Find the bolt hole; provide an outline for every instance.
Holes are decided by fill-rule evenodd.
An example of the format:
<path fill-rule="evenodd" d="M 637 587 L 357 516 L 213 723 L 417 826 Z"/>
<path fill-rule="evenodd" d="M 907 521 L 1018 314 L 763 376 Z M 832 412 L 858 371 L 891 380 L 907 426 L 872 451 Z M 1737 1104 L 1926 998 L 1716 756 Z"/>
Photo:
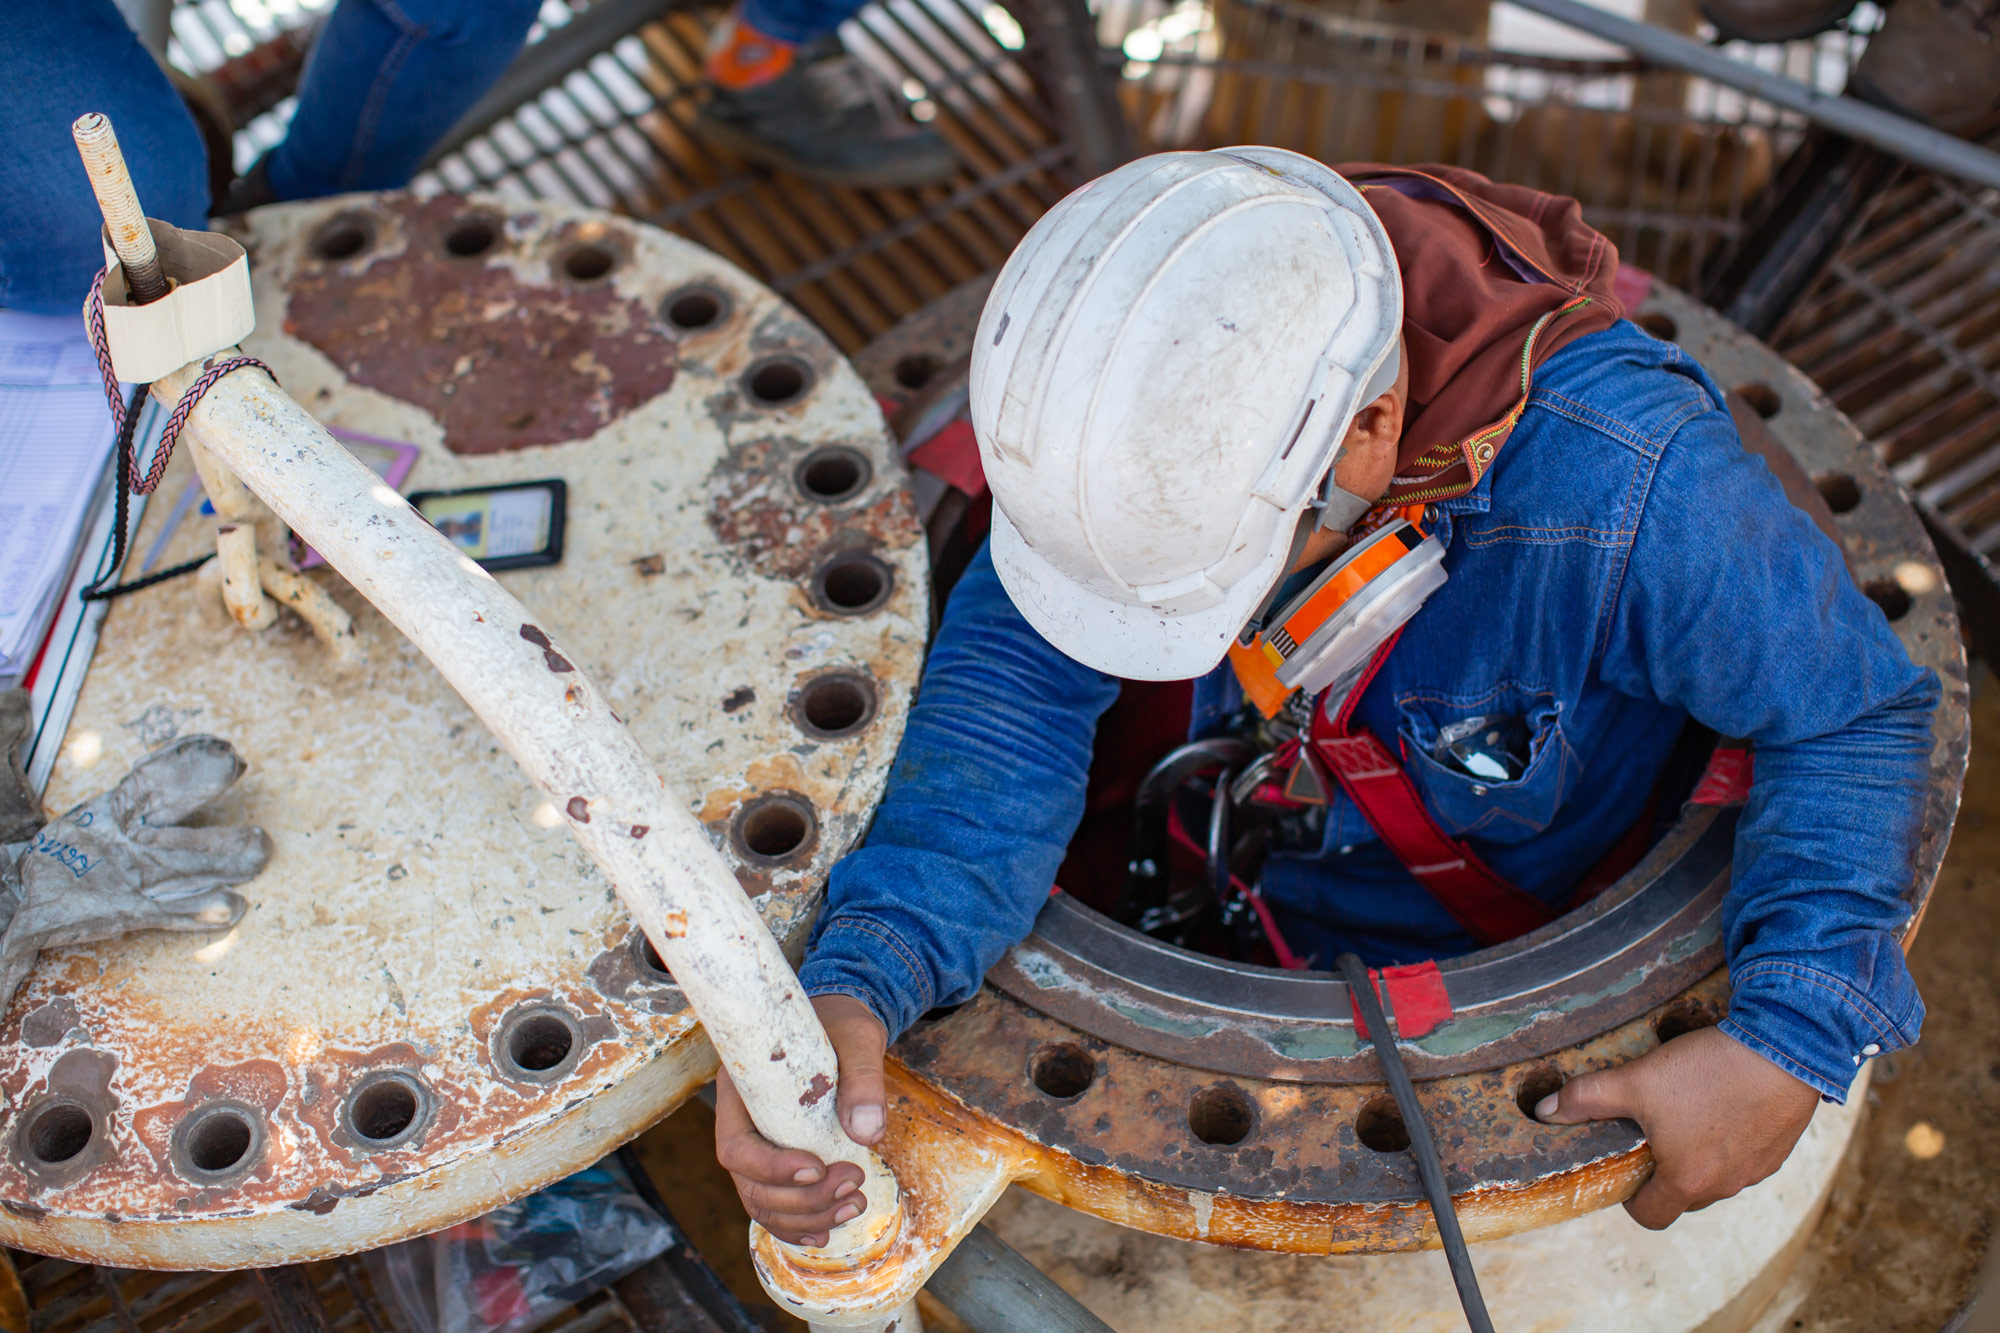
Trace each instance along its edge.
<path fill-rule="evenodd" d="M 1913 605 L 1913 598 L 1899 583 L 1892 579 L 1869 580 L 1862 588 L 1863 593 L 1880 608 L 1890 622 L 1898 621 L 1908 614 Z"/>
<path fill-rule="evenodd" d="M 255 1141 L 252 1126 L 240 1113 L 232 1111 L 217 1111 L 206 1116 L 194 1128 L 187 1141 L 187 1159 L 199 1171 L 218 1174 L 227 1171 L 241 1162 Z"/>
<path fill-rule="evenodd" d="M 735 824 L 734 835 L 738 848 L 750 859 L 768 864 L 785 861 L 798 855 L 807 848 L 816 830 L 816 819 L 812 807 L 801 798 L 788 794 L 761 796 L 744 807 Z"/>
<path fill-rule="evenodd" d="M 709 328 L 721 321 L 729 311 L 730 303 L 726 294 L 714 288 L 698 285 L 680 289 L 668 295 L 663 304 L 663 312 L 668 323 L 682 332 L 693 332 Z"/>
<path fill-rule="evenodd" d="M 1714 1026 L 1719 1020 L 1705 1009 L 1697 1005 L 1685 1004 L 1667 1010 L 1654 1025 L 1657 1039 L 1663 1044 L 1694 1031 Z"/>
<path fill-rule="evenodd" d="M 60 1102 L 44 1107 L 28 1126 L 26 1138 L 27 1155 L 41 1165 L 57 1165 L 75 1159 L 89 1146 L 95 1132 L 91 1115 L 82 1107 L 69 1103 Z"/>
<path fill-rule="evenodd" d="M 1861 488 L 1856 478 L 1849 474 L 1840 472 L 1826 472 L 1814 478 L 1815 486 L 1831 511 L 1836 514 L 1848 513 L 1858 507 L 1862 499 Z"/>
<path fill-rule="evenodd" d="M 575 1044 L 575 1035 L 570 1025 L 554 1014 L 545 1012 L 530 1015 L 515 1024 L 506 1041 L 508 1058 L 520 1069 L 532 1073 L 542 1073 L 555 1068 L 567 1058 Z"/>
<path fill-rule="evenodd" d="M 311 249 L 316 256 L 325 261 L 336 262 L 354 257 L 370 247 L 374 240 L 374 228 L 368 220 L 358 215 L 342 215 L 327 222 L 315 234 L 311 242 Z"/>
<path fill-rule="evenodd" d="M 866 456 L 851 448 L 836 446 L 816 450 L 807 456 L 798 467 L 795 478 L 798 488 L 807 499 L 828 504 L 838 503 L 854 497 L 866 487 L 872 476 L 872 466 Z"/>
<path fill-rule="evenodd" d="M 597 281 L 610 273 L 617 261 L 617 256 L 609 247 L 595 243 L 585 243 L 573 247 L 564 254 L 560 262 L 563 273 L 570 279 L 579 283 Z"/>
<path fill-rule="evenodd" d="M 1079 1045 L 1064 1043 L 1043 1048 L 1034 1057 L 1030 1072 L 1031 1081 L 1044 1095 L 1061 1100 L 1073 1099 L 1086 1091 L 1095 1082 L 1096 1060 Z"/>
<path fill-rule="evenodd" d="M 907 390 L 918 390 L 932 379 L 939 369 L 938 359 L 927 353 L 914 353 L 901 357 L 895 365 L 893 372 L 894 378 L 898 385 Z"/>
<path fill-rule="evenodd" d="M 1214 1146 L 1233 1146 L 1248 1137 L 1254 1125 L 1254 1108 L 1247 1094 L 1232 1084 L 1217 1084 L 1197 1092 L 1190 1102 L 1188 1121 L 1190 1130 L 1199 1141 Z"/>
<path fill-rule="evenodd" d="M 860 615 L 876 609 L 887 599 L 893 583 L 893 570 L 874 556 L 859 552 L 848 552 L 834 557 L 821 566 L 814 576 L 813 592 L 816 600 L 824 609 L 843 615 Z"/>
<path fill-rule="evenodd" d="M 745 375 L 743 383 L 750 398 L 759 406 L 772 407 L 793 402 L 804 394 L 812 382 L 812 373 L 805 363 L 793 357 L 772 357 L 754 364 Z"/>
<path fill-rule="evenodd" d="M 1673 341 L 1677 336 L 1678 329 L 1675 321 L 1666 315 L 1658 312 L 1645 312 L 1634 317 L 1634 322 L 1642 329 L 1653 337 L 1666 341 Z"/>
<path fill-rule="evenodd" d="M 1517 1091 L 1516 1102 L 1523 1115 L 1531 1120 L 1535 1119 L 1535 1108 L 1545 1098 L 1557 1092 L 1566 1083 L 1566 1077 L 1560 1070 L 1547 1066 L 1531 1070 Z"/>
<path fill-rule="evenodd" d="M 377 1145 L 389 1144 L 401 1138 L 416 1122 L 421 1107 L 417 1089 L 400 1077 L 386 1076 L 367 1083 L 355 1093 L 348 1111 L 349 1126 L 356 1137 Z"/>
<path fill-rule="evenodd" d="M 1355 1133 L 1361 1143 L 1374 1152 L 1386 1154 L 1404 1151 L 1410 1146 L 1410 1137 L 1400 1109 L 1392 1096 L 1382 1095 L 1371 1100 L 1363 1106 L 1355 1121 Z"/>
<path fill-rule="evenodd" d="M 1736 385 L 1733 392 L 1747 403 L 1760 418 L 1768 420 L 1778 416 L 1783 406 L 1782 398 L 1773 387 L 1761 381 L 1754 381 Z"/>
<path fill-rule="evenodd" d="M 649 937 L 642 930 L 635 933 L 635 951 L 641 970 L 649 975 L 653 980 L 672 982 L 672 974 Z"/>
<path fill-rule="evenodd" d="M 471 217 L 458 221 L 445 236 L 445 247 L 448 253 L 458 258 L 474 258 L 488 251 L 498 240 L 498 229 L 489 217 Z"/>
<path fill-rule="evenodd" d="M 873 719 L 877 703 L 874 683 L 867 677 L 853 673 L 839 672 L 818 676 L 806 683 L 798 694 L 793 718 L 803 731 L 821 739 L 836 739 L 859 732 Z"/>

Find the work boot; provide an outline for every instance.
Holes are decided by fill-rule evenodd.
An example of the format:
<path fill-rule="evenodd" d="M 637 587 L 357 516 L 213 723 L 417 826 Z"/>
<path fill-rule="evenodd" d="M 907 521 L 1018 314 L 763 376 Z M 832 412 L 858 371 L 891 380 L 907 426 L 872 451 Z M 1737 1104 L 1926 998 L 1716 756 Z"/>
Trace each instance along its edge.
<path fill-rule="evenodd" d="M 711 93 L 697 114 L 695 129 L 705 137 L 745 158 L 828 183 L 859 187 L 907 187 L 941 183 L 954 177 L 959 166 L 949 146 L 935 130 L 904 118 L 897 95 L 830 36 L 799 48 L 764 36 L 738 18 L 732 18 L 714 41 L 706 67 Z"/>
<path fill-rule="evenodd" d="M 1698 8 L 1724 39 L 1766 43 L 1804 39 L 1831 28 L 1854 8 L 1856 0 L 1698 0 Z"/>
<path fill-rule="evenodd" d="M 1970 132 L 1987 128 L 2000 112 L 2000 0 L 1896 0 L 1879 31 L 1870 40 L 1850 77 L 1849 92 L 1947 131 Z"/>

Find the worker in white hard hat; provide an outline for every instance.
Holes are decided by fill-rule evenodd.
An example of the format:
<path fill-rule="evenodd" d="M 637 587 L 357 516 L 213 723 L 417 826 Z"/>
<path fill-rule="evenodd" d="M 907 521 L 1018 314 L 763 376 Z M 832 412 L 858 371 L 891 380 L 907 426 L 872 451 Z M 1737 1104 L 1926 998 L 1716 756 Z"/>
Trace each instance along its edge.
<path fill-rule="evenodd" d="M 1915 665 L 1827 540 L 1740 442 L 1719 388 L 1689 356 L 1621 318 L 1616 251 L 1564 200 L 1443 167 L 1330 169 L 1286 151 L 1244 148 L 1139 159 L 1068 196 L 1032 229 L 1001 272 L 976 333 L 970 411 L 993 500 L 991 538 L 952 592 L 886 795 L 865 844 L 840 862 L 802 975 L 841 1056 L 843 1124 L 864 1144 L 882 1137 L 884 1044 L 931 1008 L 967 1001 L 1006 949 L 1026 937 L 1054 882 L 1086 890 L 1063 866 L 1084 811 L 1098 719 L 1134 682 L 1195 681 L 1179 716 L 1152 694 L 1137 724 L 1177 729 L 1230 771 L 1202 775 L 1200 800 L 1268 822 L 1261 864 L 1229 864 L 1233 842 L 1203 843 L 1184 787 L 1152 826 L 1165 845 L 1135 850 L 1120 917 L 1163 938 L 1257 961 L 1328 968 L 1339 953 L 1410 966 L 1500 943 L 1553 920 L 1628 869 L 1683 800 L 1741 806 L 1722 928 L 1733 988 L 1726 1022 L 1677 1036 L 1625 1066 L 1575 1078 L 1534 1108 L 1550 1124 L 1628 1117 L 1642 1125 L 1658 1167 L 1627 1208 L 1650 1228 L 1758 1182 L 1783 1163 L 1821 1099 L 1842 1100 L 1863 1060 L 1915 1041 L 1923 1010 L 1895 937 L 1922 823 L 1936 677 Z M 783 1239 L 812 1244 L 865 1207 L 856 1172 L 761 1140 L 723 1079 L 717 1147 L 753 1215 Z M 1225 895 L 1180 894 L 1170 862 L 1192 856 Z M 1732 737 L 1702 763 L 1680 770 L 1695 735 Z"/>

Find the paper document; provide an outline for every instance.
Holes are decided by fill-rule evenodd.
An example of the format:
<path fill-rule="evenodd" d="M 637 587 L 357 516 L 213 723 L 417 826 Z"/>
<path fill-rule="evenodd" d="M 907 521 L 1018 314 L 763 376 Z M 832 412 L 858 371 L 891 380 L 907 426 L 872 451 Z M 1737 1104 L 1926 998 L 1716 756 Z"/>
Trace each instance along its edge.
<path fill-rule="evenodd" d="M 85 525 L 111 458 L 114 433 L 96 363 L 79 317 L 35 316 L 0 310 L 0 683 L 24 673 L 56 615 L 56 604 L 75 569 Z"/>

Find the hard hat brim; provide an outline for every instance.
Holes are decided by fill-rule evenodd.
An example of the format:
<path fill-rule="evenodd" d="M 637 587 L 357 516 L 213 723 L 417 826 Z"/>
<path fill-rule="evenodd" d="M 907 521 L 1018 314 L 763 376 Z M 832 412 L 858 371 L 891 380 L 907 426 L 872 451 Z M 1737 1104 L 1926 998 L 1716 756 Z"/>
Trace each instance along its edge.
<path fill-rule="evenodd" d="M 1001 582 L 1018 611 L 1046 641 L 1080 664 L 1127 680 L 1189 680 L 1206 674 L 1223 661 L 1231 644 L 1281 574 L 1285 547 L 1266 560 L 1270 567 L 1240 581 L 1220 604 L 1193 613 L 1170 616 L 1148 607 L 1117 601 L 1080 587 L 1030 548 L 997 503 L 993 508 L 990 553 Z"/>

